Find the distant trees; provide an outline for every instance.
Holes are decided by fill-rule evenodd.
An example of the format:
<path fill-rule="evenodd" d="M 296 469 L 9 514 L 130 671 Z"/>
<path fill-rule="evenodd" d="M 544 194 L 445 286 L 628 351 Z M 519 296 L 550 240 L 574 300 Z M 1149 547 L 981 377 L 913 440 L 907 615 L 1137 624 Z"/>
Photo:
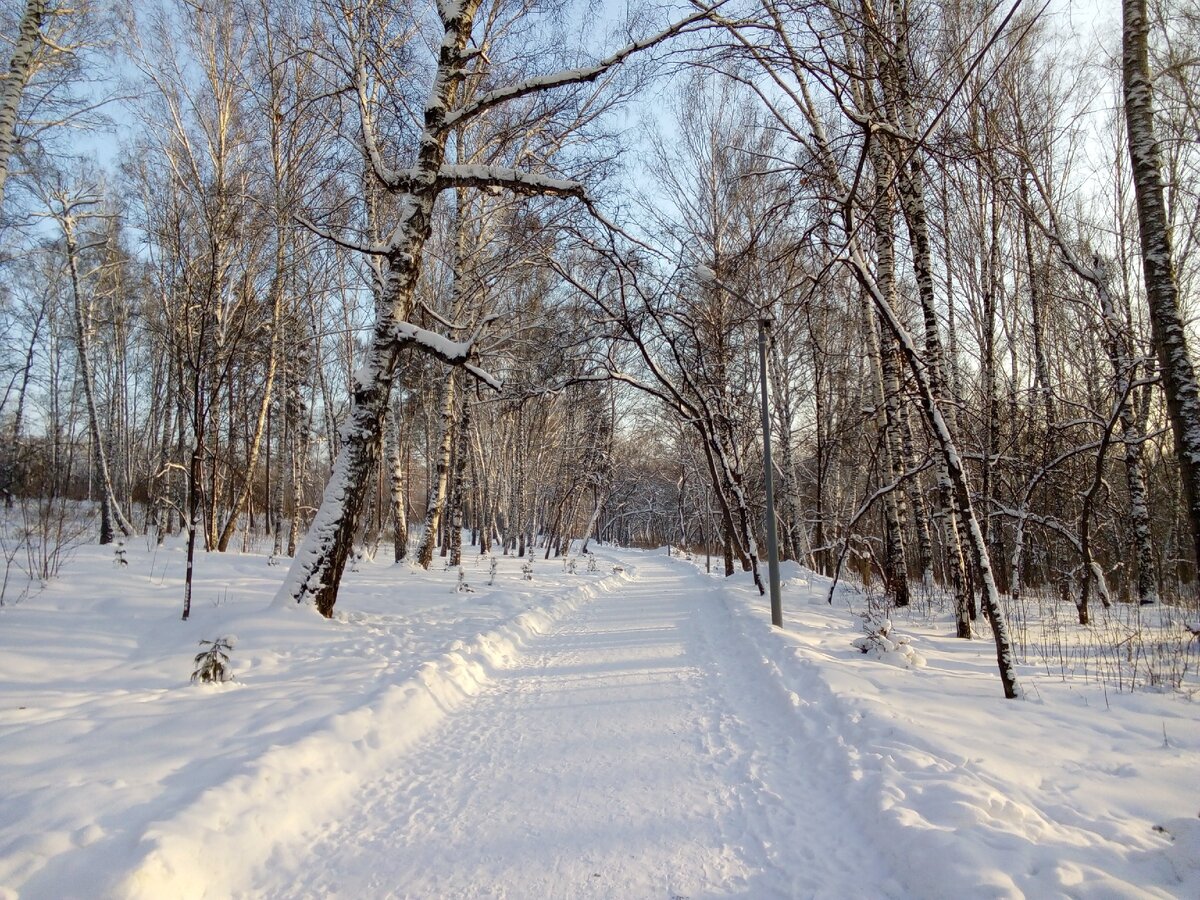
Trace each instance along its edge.
<path fill-rule="evenodd" d="M 550 556 L 601 541 L 668 543 L 755 578 L 765 536 L 755 337 L 760 319 L 771 319 L 768 374 L 782 552 L 829 575 L 853 577 L 895 605 L 946 602 L 964 639 L 988 619 L 1007 693 L 1017 692 L 1004 603 L 1040 591 L 1072 604 L 1084 623 L 1094 602 L 1194 602 L 1200 518 L 1200 417 L 1187 322 L 1197 282 L 1196 11 L 1191 0 L 1126 1 L 1121 72 L 1087 66 L 1030 10 L 945 0 L 776 0 L 698 5 L 677 21 L 649 6 L 600 54 L 577 49 L 565 6 L 377 0 L 161 0 L 107 19 L 89 6 L 25 0 L 8 4 L 0 102 L 0 175 L 5 239 L 0 257 L 0 483 L 5 503 L 93 501 L 102 541 L 135 529 L 187 536 L 189 556 L 265 545 L 294 562 L 278 596 L 332 614 L 347 560 L 386 545 L 391 559 L 428 566 L 479 551 Z M 97 47 L 121 56 L 129 82 L 117 157 L 85 163 L 61 126 L 95 127 L 112 91 L 94 62 Z M 671 104 L 659 127 L 634 128 L 613 114 L 656 76 Z M 1095 111 L 1080 71 L 1121 98 L 1116 114 Z"/>

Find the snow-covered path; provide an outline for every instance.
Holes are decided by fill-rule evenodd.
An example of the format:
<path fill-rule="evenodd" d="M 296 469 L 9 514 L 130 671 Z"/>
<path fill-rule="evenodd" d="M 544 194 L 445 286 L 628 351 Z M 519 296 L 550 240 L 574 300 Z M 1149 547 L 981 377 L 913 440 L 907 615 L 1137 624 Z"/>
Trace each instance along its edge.
<path fill-rule="evenodd" d="M 729 647 L 730 616 L 711 582 L 674 560 L 646 558 L 622 591 L 600 596 L 510 657 L 480 693 L 450 715 L 442 726 L 397 759 L 384 776 L 364 785 L 346 817 L 325 827 L 310 852 L 281 856 L 263 869 L 253 892 L 278 897 L 574 897 L 667 898 L 735 895 L 751 897 L 886 896 L 900 890 L 846 815 L 842 799 L 827 792 L 816 763 L 824 754 L 807 752 L 800 711 L 746 662 L 745 648 Z"/>

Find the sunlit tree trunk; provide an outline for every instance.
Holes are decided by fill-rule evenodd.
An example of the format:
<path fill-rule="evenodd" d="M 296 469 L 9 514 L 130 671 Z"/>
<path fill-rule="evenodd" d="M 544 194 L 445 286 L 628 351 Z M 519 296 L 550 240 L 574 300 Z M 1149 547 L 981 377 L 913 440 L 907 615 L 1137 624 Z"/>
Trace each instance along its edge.
<path fill-rule="evenodd" d="M 1146 0 L 1123 0 L 1123 91 L 1128 140 L 1138 216 L 1142 263 L 1153 340 L 1156 351 L 1183 485 L 1184 499 L 1193 539 L 1194 560 L 1200 563 L 1200 395 L 1180 308 L 1171 234 L 1164 199 L 1159 146 L 1155 138 L 1152 79 L 1148 59 L 1149 23 Z"/>
<path fill-rule="evenodd" d="M 11 160 L 17 148 L 16 129 L 22 97 L 35 67 L 38 52 L 42 47 L 42 28 L 49 11 L 49 0 L 28 0 L 20 20 L 7 71 L 0 83 L 0 207 L 3 203 Z"/>
<path fill-rule="evenodd" d="M 109 436 L 100 424 L 88 338 L 88 330 L 79 271 L 79 249 L 76 236 L 76 212 L 78 204 L 67 197 L 60 197 L 55 214 L 64 236 L 71 291 L 74 332 L 80 380 L 82 384 L 100 491 L 101 517 L 99 543 L 109 544 L 114 539 L 113 524 L 127 537 L 134 534 L 134 529 L 125 516 L 114 493 L 108 458 Z"/>

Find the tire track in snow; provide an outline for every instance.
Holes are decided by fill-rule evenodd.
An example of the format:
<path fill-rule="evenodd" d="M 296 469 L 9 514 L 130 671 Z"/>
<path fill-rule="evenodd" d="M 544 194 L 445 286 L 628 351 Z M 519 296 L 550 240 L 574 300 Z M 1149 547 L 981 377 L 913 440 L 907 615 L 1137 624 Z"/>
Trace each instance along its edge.
<path fill-rule="evenodd" d="M 732 622 L 712 583 L 665 560 L 640 558 L 638 579 L 566 616 L 554 631 L 531 641 L 485 689 L 362 791 L 350 816 L 328 827 L 303 853 L 275 858 L 254 895 L 284 897 L 574 897 L 667 898 L 738 895 L 760 898 L 891 894 L 895 885 L 809 763 L 823 755 L 805 751 L 809 738 L 779 694 L 726 638 Z"/>

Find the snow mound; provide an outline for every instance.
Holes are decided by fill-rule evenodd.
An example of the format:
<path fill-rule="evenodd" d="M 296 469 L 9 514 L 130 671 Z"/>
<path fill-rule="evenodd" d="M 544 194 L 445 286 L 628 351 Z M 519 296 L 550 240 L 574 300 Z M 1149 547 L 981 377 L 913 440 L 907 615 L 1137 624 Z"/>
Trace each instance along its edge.
<path fill-rule="evenodd" d="M 1200 882 L 1200 818 L 1176 818 L 1154 828 L 1172 841 L 1165 853 L 1181 882 L 1186 883 Z"/>
<path fill-rule="evenodd" d="M 910 637 L 896 632 L 892 623 L 888 618 L 878 622 L 864 617 L 864 635 L 854 640 L 853 645 L 863 653 L 875 659 L 903 668 L 919 668 L 926 666 L 926 659 L 913 647 Z"/>

